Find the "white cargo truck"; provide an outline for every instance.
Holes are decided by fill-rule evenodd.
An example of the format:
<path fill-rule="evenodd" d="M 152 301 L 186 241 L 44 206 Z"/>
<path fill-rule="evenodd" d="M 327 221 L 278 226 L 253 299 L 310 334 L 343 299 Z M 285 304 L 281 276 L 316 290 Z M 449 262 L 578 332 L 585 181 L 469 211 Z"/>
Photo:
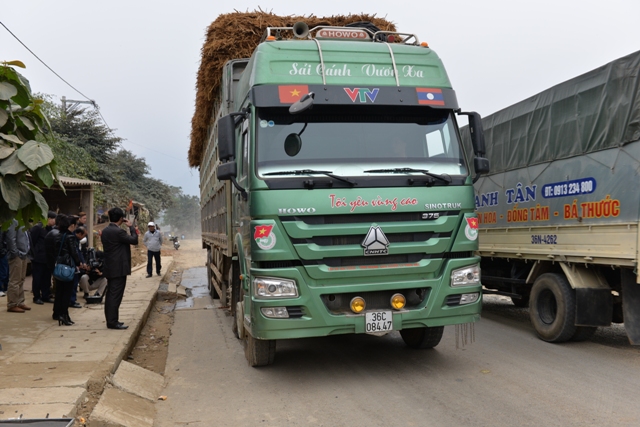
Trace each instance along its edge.
<path fill-rule="evenodd" d="M 530 319 L 538 336 L 549 343 L 588 339 L 598 327 L 623 322 L 631 344 L 640 345 L 640 275 L 638 269 L 640 238 L 640 52 L 636 52 L 551 88 L 483 119 L 488 159 L 491 165 L 491 174 L 479 178 L 475 184 L 476 208 L 479 220 L 479 244 L 484 292 L 510 296 L 515 306 L 529 306 Z M 469 141 L 467 128 L 461 131 Z"/>

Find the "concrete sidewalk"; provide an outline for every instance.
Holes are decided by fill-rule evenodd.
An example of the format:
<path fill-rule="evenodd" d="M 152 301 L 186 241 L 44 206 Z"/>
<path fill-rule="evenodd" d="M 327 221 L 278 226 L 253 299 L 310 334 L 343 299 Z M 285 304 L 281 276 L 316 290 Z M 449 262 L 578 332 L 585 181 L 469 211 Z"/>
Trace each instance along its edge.
<path fill-rule="evenodd" d="M 33 309 L 25 313 L 7 313 L 6 308 L 6 298 L 0 299 L 0 372 L 0 420 L 17 418 L 30 419 L 74 417 L 78 406 L 83 403 L 88 390 L 100 393 L 108 376 L 113 373 L 134 344 L 151 308 L 156 295 L 161 277 L 146 278 L 146 264 L 135 268 L 128 280 L 123 301 L 120 308 L 120 321 L 130 326 L 127 330 L 111 330 L 106 328 L 103 304 L 87 305 L 80 309 L 69 308 L 70 315 L 75 324 L 71 326 L 59 326 L 57 321 L 52 320 L 52 304 L 32 305 L 32 294 L 25 289 L 26 304 Z M 171 257 L 162 257 L 166 275 L 170 274 L 173 261 Z M 79 292 L 78 302 L 85 303 Z"/>

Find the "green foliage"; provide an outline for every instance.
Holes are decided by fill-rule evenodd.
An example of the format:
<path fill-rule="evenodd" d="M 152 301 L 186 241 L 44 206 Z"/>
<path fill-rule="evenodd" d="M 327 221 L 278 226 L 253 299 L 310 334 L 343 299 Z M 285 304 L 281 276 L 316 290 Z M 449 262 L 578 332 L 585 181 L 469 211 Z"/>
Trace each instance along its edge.
<path fill-rule="evenodd" d="M 35 138 L 50 125 L 41 108 L 42 100 L 33 97 L 27 80 L 13 68 L 25 66 L 20 61 L 0 62 L 0 188 L 2 195 L 0 202 L 0 223 L 6 224 L 15 217 L 21 225 L 27 224 L 30 218 L 36 221 L 43 220 L 46 216 L 48 207 L 41 194 L 41 188 L 51 186 L 57 179 L 57 171 L 53 152 L 45 142 Z M 37 185 L 27 182 L 28 175 L 32 176 Z"/>
<path fill-rule="evenodd" d="M 65 113 L 59 104 L 55 104 L 52 96 L 44 94 L 41 109 L 47 113 L 51 123 L 50 144 L 57 162 L 58 171 L 61 175 L 103 182 L 104 186 L 94 188 L 94 205 L 109 208 L 115 206 L 126 207 L 131 199 L 144 204 L 152 218 L 169 207 L 172 202 L 169 185 L 149 176 L 150 169 L 144 158 L 138 157 L 128 150 L 118 148 L 123 139 L 113 135 L 112 131 L 103 123 L 96 111 L 76 110 Z M 4 153 L 0 145 L 0 159 Z"/>
<path fill-rule="evenodd" d="M 173 202 L 164 212 L 163 217 L 163 223 L 170 225 L 175 232 L 174 234 L 199 235 L 201 229 L 200 202 L 198 196 L 191 196 L 183 194 L 181 188 L 171 186 L 171 198 Z"/>

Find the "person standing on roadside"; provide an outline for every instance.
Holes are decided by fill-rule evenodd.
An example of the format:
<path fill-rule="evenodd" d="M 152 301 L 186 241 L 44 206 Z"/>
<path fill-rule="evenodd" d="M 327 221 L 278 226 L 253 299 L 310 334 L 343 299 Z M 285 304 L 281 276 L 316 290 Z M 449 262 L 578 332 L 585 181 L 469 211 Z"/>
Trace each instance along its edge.
<path fill-rule="evenodd" d="M 53 302 L 50 293 L 52 272 L 48 269 L 45 248 L 45 237 L 53 228 L 57 214 L 53 211 L 49 211 L 47 217 L 47 224 L 45 227 L 40 221 L 30 229 L 31 241 L 33 245 L 32 276 L 33 303 L 37 304 L 42 304 L 45 302 Z"/>
<path fill-rule="evenodd" d="M 55 266 L 58 262 L 74 268 L 85 266 L 80 261 L 78 254 L 77 241 L 73 233 L 71 222 L 71 218 L 63 214 L 57 214 L 55 221 L 55 227 L 49 232 L 45 238 L 45 250 L 48 268 L 53 272 Z M 55 298 L 52 316 L 54 320 L 58 320 L 59 324 L 68 326 L 74 324 L 69 315 L 69 302 L 74 284 L 73 279 L 65 281 L 55 278 Z"/>
<path fill-rule="evenodd" d="M 147 278 L 152 277 L 153 270 L 152 265 L 153 259 L 155 259 L 156 267 L 156 272 L 159 277 L 161 274 L 161 248 L 163 241 L 162 234 L 157 230 L 154 222 L 148 222 L 148 229 L 143 238 L 143 243 L 147 248 L 148 261 L 147 266 Z"/>
<path fill-rule="evenodd" d="M 108 210 L 110 223 L 102 232 L 101 238 L 104 252 L 104 267 L 103 274 L 107 279 L 107 284 L 105 300 L 105 316 L 108 329 L 127 329 L 128 326 L 119 321 L 119 309 L 125 289 L 127 276 L 131 274 L 131 245 L 138 245 L 138 235 L 135 228 L 131 222 L 124 218 L 124 211 L 118 207 Z M 124 223 L 129 229 L 129 233 L 120 227 Z"/>
<path fill-rule="evenodd" d="M 25 230 L 24 226 L 18 227 L 18 221 L 14 219 L 4 235 L 8 252 L 7 254 L 9 266 L 9 281 L 7 295 L 7 312 L 22 313 L 32 309 L 25 304 L 24 288 L 23 288 L 26 275 L 27 266 L 31 253 L 30 237 Z"/>
<path fill-rule="evenodd" d="M 87 214 L 84 212 L 79 212 L 77 226 L 79 227 L 83 227 L 87 230 Z M 88 235 L 86 240 L 83 242 L 81 242 L 81 250 L 85 253 L 86 253 L 89 247 L 88 240 Z"/>

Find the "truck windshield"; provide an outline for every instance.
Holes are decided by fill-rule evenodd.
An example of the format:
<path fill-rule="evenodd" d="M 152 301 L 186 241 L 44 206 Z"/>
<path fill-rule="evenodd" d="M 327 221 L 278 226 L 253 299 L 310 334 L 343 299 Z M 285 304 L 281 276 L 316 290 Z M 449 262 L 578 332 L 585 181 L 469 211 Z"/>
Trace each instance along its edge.
<path fill-rule="evenodd" d="M 277 173 L 295 170 L 323 170 L 342 176 L 360 176 L 389 175 L 388 169 L 401 169 L 404 175 L 419 174 L 423 171 L 454 176 L 467 175 L 467 169 L 451 112 L 434 110 L 399 108 L 392 112 L 376 108 L 357 107 L 343 108 L 332 106 L 318 106 L 300 115 L 291 115 L 285 108 L 264 108 L 257 111 L 256 130 L 256 146 L 257 172 L 259 176 L 273 178 L 291 176 Z"/>

